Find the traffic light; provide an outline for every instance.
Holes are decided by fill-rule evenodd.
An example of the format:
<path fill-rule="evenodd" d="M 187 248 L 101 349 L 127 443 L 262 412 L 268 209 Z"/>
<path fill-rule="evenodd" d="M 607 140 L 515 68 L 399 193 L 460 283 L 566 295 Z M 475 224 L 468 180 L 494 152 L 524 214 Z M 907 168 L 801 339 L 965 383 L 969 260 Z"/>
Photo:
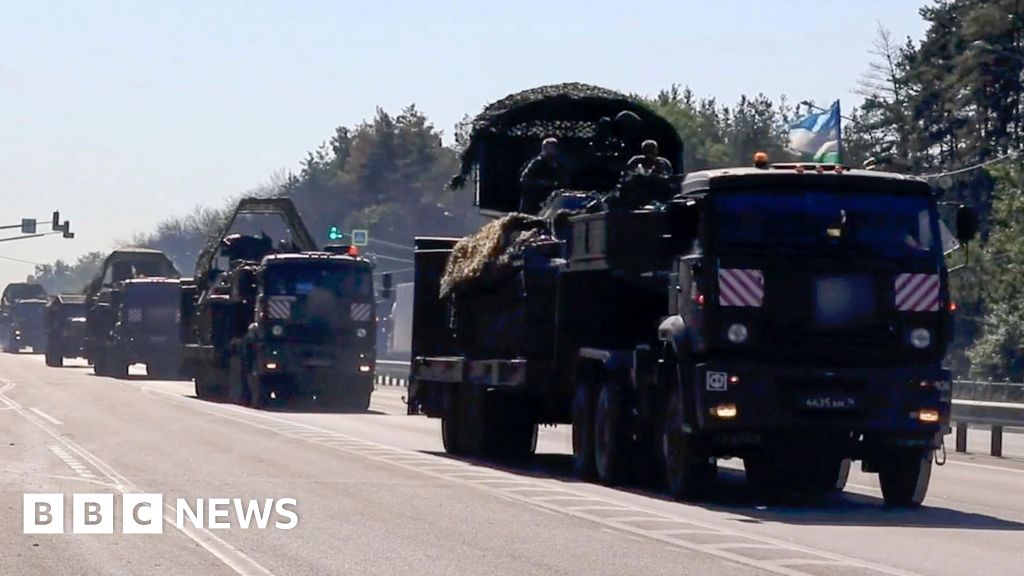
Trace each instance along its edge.
<path fill-rule="evenodd" d="M 51 231 L 58 231 L 61 229 L 60 218 L 60 212 L 55 210 L 52 214 Z"/>
<path fill-rule="evenodd" d="M 332 241 L 342 240 L 343 235 L 338 226 L 330 226 L 328 232 L 328 239 Z"/>
<path fill-rule="evenodd" d="M 63 238 L 68 239 L 73 239 L 75 236 L 74 232 L 70 232 L 70 222 L 66 219 L 61 227 Z"/>

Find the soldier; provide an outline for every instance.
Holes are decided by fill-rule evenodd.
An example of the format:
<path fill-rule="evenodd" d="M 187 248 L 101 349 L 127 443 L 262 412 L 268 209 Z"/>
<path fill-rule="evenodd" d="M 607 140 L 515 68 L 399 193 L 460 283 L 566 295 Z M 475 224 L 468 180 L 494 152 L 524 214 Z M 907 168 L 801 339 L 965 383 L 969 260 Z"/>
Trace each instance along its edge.
<path fill-rule="evenodd" d="M 659 156 L 659 151 L 657 142 L 653 140 L 646 140 L 641 144 L 642 155 L 638 155 L 631 158 L 627 164 L 625 172 L 628 174 L 639 172 L 645 175 L 666 177 L 672 175 L 673 171 L 673 165 L 666 159 Z"/>
<path fill-rule="evenodd" d="M 568 185 L 568 172 L 559 155 L 558 142 L 556 138 L 546 138 L 542 144 L 541 153 L 530 161 L 522 171 L 520 180 L 521 192 L 519 211 L 528 214 L 537 214 L 544 200 L 555 190 Z"/>

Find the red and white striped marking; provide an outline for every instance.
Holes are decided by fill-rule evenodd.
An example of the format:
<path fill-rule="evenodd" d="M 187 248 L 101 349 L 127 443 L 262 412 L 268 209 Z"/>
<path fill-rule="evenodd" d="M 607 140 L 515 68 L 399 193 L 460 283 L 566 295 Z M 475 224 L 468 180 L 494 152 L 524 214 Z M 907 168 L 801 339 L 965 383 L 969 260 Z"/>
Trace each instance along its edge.
<path fill-rule="evenodd" d="M 719 305 L 724 306 L 755 307 L 762 307 L 764 296 L 764 280 L 762 271 L 755 269 L 724 269 L 719 269 Z"/>
<path fill-rule="evenodd" d="M 370 303 L 353 303 L 350 307 L 350 316 L 353 321 L 368 321 L 371 319 L 372 307 Z"/>
<path fill-rule="evenodd" d="M 141 308 L 129 308 L 126 315 L 127 321 L 132 322 L 141 322 L 143 319 L 143 313 Z"/>
<path fill-rule="evenodd" d="M 895 305 L 897 310 L 904 311 L 938 311 L 940 306 L 940 277 L 935 274 L 913 273 L 901 273 L 896 276 L 895 285 Z"/>
<path fill-rule="evenodd" d="M 289 296 L 276 296 L 268 298 L 267 303 L 267 311 L 269 318 L 276 319 L 286 319 L 290 318 L 291 312 L 291 306 L 296 298 Z"/>

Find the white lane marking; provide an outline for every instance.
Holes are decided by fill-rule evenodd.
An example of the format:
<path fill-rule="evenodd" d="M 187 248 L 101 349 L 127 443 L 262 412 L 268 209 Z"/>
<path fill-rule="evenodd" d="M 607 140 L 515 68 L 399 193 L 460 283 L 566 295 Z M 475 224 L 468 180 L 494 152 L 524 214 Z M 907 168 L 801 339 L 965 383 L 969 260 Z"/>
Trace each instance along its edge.
<path fill-rule="evenodd" d="M 188 525 L 179 528 L 174 521 L 176 510 L 171 504 L 165 504 L 165 523 L 178 530 L 230 568 L 240 576 L 275 576 L 270 571 L 242 552 L 205 529 L 198 529 Z M 20 415 L 62 445 L 67 450 L 88 462 L 113 482 L 112 488 L 122 493 L 130 493 L 146 492 L 139 489 L 126 478 L 97 456 L 73 441 L 65 437 L 29 412 L 23 409 L 19 403 L 3 394 L 16 385 L 12 382 L 0 376 L 0 381 L 7 385 L 0 390 L 0 402 L 9 406 Z"/>
<path fill-rule="evenodd" d="M 64 425 L 61 421 L 47 414 L 37 407 L 33 407 L 29 409 L 39 416 L 52 423 L 56 425 Z"/>
<path fill-rule="evenodd" d="M 312 425 L 294 422 L 270 414 L 236 406 L 220 405 L 201 405 L 177 393 L 140 384 L 140 392 L 156 400 L 161 395 L 167 401 L 218 417 L 327 448 L 340 451 L 421 474 L 479 489 L 501 498 L 533 507 L 546 508 L 560 514 L 583 519 L 604 527 L 725 559 L 771 572 L 791 576 L 812 576 L 807 572 L 802 571 L 726 550 L 719 550 L 707 545 L 674 537 L 668 533 L 654 531 L 583 512 L 577 507 L 571 508 L 537 500 L 530 492 L 558 492 L 581 496 L 590 495 L 557 487 L 545 488 L 543 481 L 517 478 L 506 472 L 494 471 L 495 480 L 467 480 L 451 475 L 451 468 L 476 469 L 471 463 L 453 461 L 443 467 L 431 466 L 431 470 L 401 462 L 416 452 L 360 439 Z M 635 507 L 626 507 L 629 512 L 644 514 L 642 521 L 669 521 L 700 528 L 715 535 L 768 544 L 780 550 L 802 553 L 817 557 L 821 563 L 834 564 L 894 576 L 915 576 L 911 572 L 759 535 L 744 533 L 732 528 L 716 526 L 707 522 L 673 517 L 666 514 Z M 308 432 L 314 430 L 346 439 L 362 446 L 340 446 L 336 443 L 309 439 Z M 533 486 L 534 490 L 513 487 L 492 485 L 501 478 L 508 478 L 515 481 L 500 483 Z M 595 504 L 615 504 L 596 496 L 590 496 Z M 386 456 L 381 448 L 389 448 L 391 453 Z"/>

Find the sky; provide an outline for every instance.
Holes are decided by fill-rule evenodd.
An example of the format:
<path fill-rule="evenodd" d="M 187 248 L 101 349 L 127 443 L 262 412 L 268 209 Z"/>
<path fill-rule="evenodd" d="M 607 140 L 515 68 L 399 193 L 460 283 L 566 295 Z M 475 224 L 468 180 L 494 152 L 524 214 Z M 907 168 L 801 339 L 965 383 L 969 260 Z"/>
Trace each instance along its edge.
<path fill-rule="evenodd" d="M 0 284 L 24 280 L 34 262 L 67 261 L 153 228 L 164 217 L 186 213 L 198 205 L 222 206 L 226 198 L 256 187 L 285 170 L 296 170 L 305 154 L 331 136 L 335 127 L 370 119 L 378 106 L 394 113 L 412 102 L 449 135 L 458 119 L 507 94 L 538 85 L 570 81 L 587 82 L 627 92 L 653 95 L 675 83 L 730 104 L 742 94 L 785 95 L 792 101 L 857 103 L 856 82 L 872 58 L 869 51 L 880 22 L 898 38 L 922 38 L 926 28 L 917 11 L 927 0 L 802 0 L 542 1 L 267 1 L 67 2 L 0 0 L 0 225 L 18 223 L 22 217 L 46 217 L 55 209 L 72 222 L 73 241 L 56 236 L 0 243 Z"/>

